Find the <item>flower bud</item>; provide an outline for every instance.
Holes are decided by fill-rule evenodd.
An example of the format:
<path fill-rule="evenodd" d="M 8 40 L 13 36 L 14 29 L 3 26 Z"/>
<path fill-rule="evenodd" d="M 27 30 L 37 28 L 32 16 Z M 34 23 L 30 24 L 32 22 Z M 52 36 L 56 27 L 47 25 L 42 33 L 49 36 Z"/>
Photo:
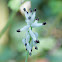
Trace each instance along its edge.
<path fill-rule="evenodd" d="M 36 8 L 33 10 L 36 11 Z"/>
<path fill-rule="evenodd" d="M 31 56 L 32 55 L 30 51 L 29 55 Z"/>
<path fill-rule="evenodd" d="M 17 32 L 21 32 L 19 28 L 17 31 Z"/>
<path fill-rule="evenodd" d="M 37 49 L 39 48 L 35 47 L 36 50 L 39 50 Z"/>
<path fill-rule="evenodd" d="M 46 22 L 44 22 L 43 25 L 46 25 Z"/>
<path fill-rule="evenodd" d="M 26 8 L 22 9 L 25 11 L 26 11 Z"/>
<path fill-rule="evenodd" d="M 34 41 L 37 43 L 39 43 L 39 40 Z"/>
<path fill-rule="evenodd" d="M 27 46 L 27 43 L 25 43 L 25 46 Z"/>

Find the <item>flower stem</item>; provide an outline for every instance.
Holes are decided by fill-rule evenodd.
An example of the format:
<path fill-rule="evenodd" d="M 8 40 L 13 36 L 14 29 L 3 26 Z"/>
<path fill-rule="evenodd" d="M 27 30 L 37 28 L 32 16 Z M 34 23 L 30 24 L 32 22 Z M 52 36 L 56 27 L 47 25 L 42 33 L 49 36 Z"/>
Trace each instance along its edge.
<path fill-rule="evenodd" d="M 28 61 L 29 52 L 27 50 L 27 53 L 25 61 L 26 62 Z"/>
<path fill-rule="evenodd" d="M 31 29 L 32 31 L 32 26 Z"/>

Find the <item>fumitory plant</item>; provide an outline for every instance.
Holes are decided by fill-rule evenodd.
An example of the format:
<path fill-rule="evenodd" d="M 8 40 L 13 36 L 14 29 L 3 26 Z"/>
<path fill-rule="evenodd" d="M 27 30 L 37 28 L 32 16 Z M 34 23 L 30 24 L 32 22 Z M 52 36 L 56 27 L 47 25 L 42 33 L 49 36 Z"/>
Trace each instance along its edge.
<path fill-rule="evenodd" d="M 24 9 L 26 20 L 25 20 L 27 24 L 27 25 L 22 28 L 17 30 L 17 32 L 27 31 L 26 32 L 26 38 L 22 39 L 22 43 L 23 42 L 25 46 L 27 51 L 28 51 L 30 56 L 31 56 L 31 54 L 33 46 L 34 46 L 36 50 L 38 50 L 37 43 L 39 43 L 38 37 L 38 33 L 37 32 L 33 32 L 32 29 L 32 28 L 39 27 L 47 24 L 45 23 L 47 22 L 42 23 L 38 23 L 39 19 L 38 16 L 36 20 L 35 18 L 36 14 L 36 7 L 33 12 L 31 8 L 30 8 L 28 13 L 24 7 L 23 11 Z"/>

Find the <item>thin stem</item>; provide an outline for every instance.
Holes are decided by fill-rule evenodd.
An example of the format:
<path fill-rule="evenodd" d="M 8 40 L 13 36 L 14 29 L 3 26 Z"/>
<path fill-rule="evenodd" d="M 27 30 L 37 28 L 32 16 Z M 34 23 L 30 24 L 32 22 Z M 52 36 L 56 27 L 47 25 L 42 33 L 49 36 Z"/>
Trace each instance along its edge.
<path fill-rule="evenodd" d="M 0 34 L 0 39 L 2 36 L 8 28 L 10 25 L 11 24 L 12 24 L 14 16 L 16 15 L 16 11 L 13 11 L 10 16 L 8 21 L 6 25 L 3 29 Z"/>
<path fill-rule="evenodd" d="M 32 26 L 31 29 L 32 31 Z"/>
<path fill-rule="evenodd" d="M 27 50 L 27 53 L 25 61 L 26 62 L 28 61 L 29 52 Z"/>

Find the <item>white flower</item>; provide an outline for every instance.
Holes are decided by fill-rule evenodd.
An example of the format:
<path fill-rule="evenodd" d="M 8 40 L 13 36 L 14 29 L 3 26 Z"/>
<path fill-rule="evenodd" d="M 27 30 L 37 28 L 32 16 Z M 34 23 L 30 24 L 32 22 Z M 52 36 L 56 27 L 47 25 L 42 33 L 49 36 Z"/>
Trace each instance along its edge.
<path fill-rule="evenodd" d="M 38 33 L 36 33 L 32 32 L 32 29 L 31 28 L 39 27 L 46 24 L 46 22 L 42 23 L 38 23 L 39 19 L 38 17 L 35 21 L 36 10 L 35 8 L 33 13 L 31 9 L 30 10 L 28 13 L 25 8 L 24 8 L 26 20 L 25 20 L 27 24 L 27 26 L 25 26 L 22 28 L 17 30 L 17 32 L 27 31 L 26 32 L 26 38 L 22 40 L 22 41 L 26 47 L 26 50 L 30 51 L 29 52 L 29 54 L 30 56 L 32 51 L 33 45 L 37 51 L 38 49 L 39 48 L 35 45 L 38 43 L 39 43 L 38 37 Z"/>
<path fill-rule="evenodd" d="M 36 13 L 36 8 L 31 17 L 32 22 L 33 21 L 34 21 Z"/>
<path fill-rule="evenodd" d="M 23 40 L 22 38 L 22 42 L 24 43 L 25 46 L 26 41 L 25 37 Z"/>
<path fill-rule="evenodd" d="M 24 26 L 23 28 L 17 30 L 17 32 L 21 32 L 29 29 L 30 25 L 26 25 L 28 26 Z"/>
<path fill-rule="evenodd" d="M 28 31 L 26 31 L 26 43 L 29 43 L 30 39 L 30 33 L 29 35 Z"/>
<path fill-rule="evenodd" d="M 27 43 L 26 50 L 28 50 L 30 55 L 31 55 L 32 48 L 31 47 L 29 43 Z"/>
<path fill-rule="evenodd" d="M 36 12 L 36 8 L 32 14 L 32 12 L 31 8 L 29 12 L 27 12 L 25 8 L 24 8 L 26 20 L 24 21 L 26 21 L 28 25 L 32 24 L 35 18 Z"/>
<path fill-rule="evenodd" d="M 30 28 L 29 32 L 34 41 L 36 41 L 36 37 L 34 33 L 33 33 L 31 29 Z"/>

